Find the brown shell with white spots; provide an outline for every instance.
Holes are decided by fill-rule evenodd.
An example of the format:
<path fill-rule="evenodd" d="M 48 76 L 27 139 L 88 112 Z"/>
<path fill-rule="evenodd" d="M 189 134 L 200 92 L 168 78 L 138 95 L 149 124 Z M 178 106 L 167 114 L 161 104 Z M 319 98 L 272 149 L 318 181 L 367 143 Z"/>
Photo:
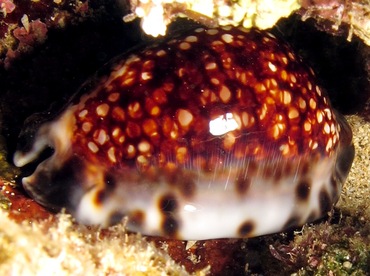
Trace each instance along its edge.
<path fill-rule="evenodd" d="M 174 39 L 159 47 L 150 48 L 132 56 L 122 64 L 117 65 L 108 80 L 95 92 L 96 96 L 88 98 L 76 112 L 76 127 L 73 144 L 77 152 L 108 166 L 120 166 L 128 160 L 135 161 L 137 166 L 144 169 L 148 166 L 171 162 L 178 166 L 184 165 L 197 167 L 203 163 L 202 169 L 213 166 L 212 160 L 207 160 L 203 157 L 209 149 L 209 140 L 216 137 L 209 132 L 209 122 L 230 113 L 237 124 L 237 129 L 224 135 L 217 135 L 219 142 L 219 150 L 232 151 L 235 157 L 253 157 L 259 159 L 275 155 L 287 158 L 307 153 L 312 154 L 316 152 L 322 155 L 330 155 L 338 145 L 338 126 L 327 98 L 316 83 L 313 71 L 307 68 L 288 46 L 277 40 L 269 32 L 249 31 L 236 28 L 198 30 L 180 40 Z"/>
<path fill-rule="evenodd" d="M 52 157 L 40 163 L 34 174 L 23 179 L 24 186 L 36 200 L 48 206 L 68 207 L 81 222 L 109 224 L 128 214 L 130 229 L 148 234 L 190 239 L 222 237 L 254 236 L 274 232 L 318 218 L 328 211 L 336 201 L 353 159 L 353 151 L 351 131 L 344 119 L 333 111 L 326 95 L 316 82 L 314 72 L 304 64 L 288 45 L 266 31 L 229 27 L 215 29 L 198 29 L 154 46 L 127 54 L 115 61 L 111 71 L 77 101 L 71 104 L 56 120 L 41 127 L 31 150 L 25 153 L 18 151 L 14 159 L 18 167 L 33 161 L 47 144 L 56 149 Z M 227 224 L 230 217 L 230 228 L 218 233 L 216 229 Z M 265 215 L 272 215 L 272 225 L 263 221 Z M 66 194 L 66 198 L 56 200 L 57 191 Z M 202 218 L 209 222 L 209 227 L 201 225 Z M 238 217 L 229 216 L 233 211 Z"/>

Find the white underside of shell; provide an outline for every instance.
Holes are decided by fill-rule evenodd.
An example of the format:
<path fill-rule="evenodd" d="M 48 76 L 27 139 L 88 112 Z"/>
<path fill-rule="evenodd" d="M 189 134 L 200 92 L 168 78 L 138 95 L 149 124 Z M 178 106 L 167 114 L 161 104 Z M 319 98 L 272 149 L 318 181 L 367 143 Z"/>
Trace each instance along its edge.
<path fill-rule="evenodd" d="M 140 227 L 128 224 L 128 230 L 136 231 L 149 235 L 163 235 L 163 214 L 158 205 L 160 198 L 169 193 L 173 194 L 178 206 L 174 214 L 176 220 L 179 224 L 178 237 L 187 240 L 200 240 L 204 239 L 242 237 L 239 230 L 243 223 L 248 222 L 252 223 L 254 229 L 250 236 L 258 236 L 282 231 L 291 218 L 296 218 L 299 225 L 303 225 L 310 216 L 314 219 L 321 217 L 319 194 L 324 187 L 329 194 L 333 194 L 332 188 L 329 183 L 333 172 L 334 159 L 323 159 L 311 166 L 309 174 L 312 180 L 307 200 L 300 202 L 297 198 L 296 188 L 300 177 L 296 175 L 281 178 L 278 182 L 274 182 L 273 178 L 265 179 L 258 178 L 253 179 L 247 192 L 243 196 L 237 193 L 233 183 L 226 184 L 228 179 L 222 178 L 207 183 L 201 182 L 197 183 L 196 194 L 190 199 L 185 198 L 175 187 L 162 182 L 155 190 L 149 188 L 137 187 L 136 183 L 126 183 L 122 186 L 118 183 L 117 187 L 124 187 L 113 192 L 99 208 L 93 202 L 97 190 L 91 190 L 84 195 L 76 211 L 75 215 L 78 220 L 87 224 L 108 224 L 111 214 L 122 212 L 126 214 L 140 210 L 144 212 L 145 219 Z M 316 216 L 312 217 L 313 212 Z"/>

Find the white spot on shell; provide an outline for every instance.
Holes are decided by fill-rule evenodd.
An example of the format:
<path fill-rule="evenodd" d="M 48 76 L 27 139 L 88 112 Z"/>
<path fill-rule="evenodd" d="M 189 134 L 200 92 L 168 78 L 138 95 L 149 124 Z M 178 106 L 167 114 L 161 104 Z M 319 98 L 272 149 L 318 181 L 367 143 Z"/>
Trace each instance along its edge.
<path fill-rule="evenodd" d="M 299 117 L 299 113 L 297 109 L 293 107 L 292 107 L 289 109 L 288 116 L 290 119 L 294 119 Z"/>
<path fill-rule="evenodd" d="M 143 72 L 141 75 L 142 80 L 148 80 L 152 78 L 152 74 L 149 72 Z"/>
<path fill-rule="evenodd" d="M 311 123 L 307 121 L 305 121 L 304 126 L 304 130 L 307 132 L 311 131 L 311 127 L 312 127 Z"/>
<path fill-rule="evenodd" d="M 119 99 L 120 95 L 119 93 L 115 92 L 116 93 L 112 93 L 108 96 L 108 100 L 112 102 L 115 102 Z"/>
<path fill-rule="evenodd" d="M 96 112 L 98 116 L 100 116 L 105 117 L 107 114 L 109 110 L 109 105 L 104 103 L 100 105 L 96 108 Z"/>
<path fill-rule="evenodd" d="M 78 116 L 81 118 L 84 118 L 88 113 L 89 112 L 85 109 L 81 111 Z"/>
<path fill-rule="evenodd" d="M 311 108 L 311 109 L 315 110 L 317 105 L 316 101 L 312 98 L 311 98 L 309 102 L 309 104 Z"/>
<path fill-rule="evenodd" d="M 232 43 L 233 41 L 233 36 L 230 34 L 223 34 L 222 37 L 221 37 L 224 42 L 228 43 Z"/>
<path fill-rule="evenodd" d="M 216 85 L 220 84 L 220 81 L 216 78 L 212 78 L 211 81 L 211 83 Z"/>
<path fill-rule="evenodd" d="M 228 25 L 226 26 L 222 26 L 222 29 L 226 31 L 227 31 L 231 30 L 232 26 Z"/>
<path fill-rule="evenodd" d="M 225 103 L 229 102 L 229 101 L 231 97 L 231 93 L 228 87 L 224 85 L 221 87 L 220 94 L 220 99 Z"/>
<path fill-rule="evenodd" d="M 199 39 L 195 36 L 189 36 L 185 38 L 185 41 L 187 42 L 194 43 L 192 42 L 197 42 L 198 40 Z"/>
<path fill-rule="evenodd" d="M 116 159 L 115 152 L 115 148 L 114 147 L 110 147 L 107 153 L 108 157 L 112 163 L 116 163 L 117 160 Z"/>
<path fill-rule="evenodd" d="M 261 83 L 257 83 L 254 87 L 256 92 L 258 93 L 262 93 L 266 92 L 266 87 L 265 85 Z"/>
<path fill-rule="evenodd" d="M 310 91 L 312 89 L 312 85 L 310 81 L 308 81 L 307 83 L 307 87 Z"/>
<path fill-rule="evenodd" d="M 100 144 L 101 145 L 103 145 L 106 141 L 108 137 L 105 130 L 103 129 L 101 129 L 98 134 L 98 136 L 96 140 L 96 142 Z"/>
<path fill-rule="evenodd" d="M 295 57 L 293 53 L 292 52 L 288 52 L 288 58 L 289 56 L 290 60 L 295 61 Z"/>
<path fill-rule="evenodd" d="M 284 90 L 283 92 L 282 90 L 282 101 L 284 104 L 285 105 L 289 105 L 291 102 L 292 96 L 291 98 L 291 93 L 288 91 Z"/>
<path fill-rule="evenodd" d="M 127 77 L 129 78 L 124 78 L 123 83 L 122 81 L 122 85 L 128 86 L 134 83 L 135 79 L 134 77 Z"/>
<path fill-rule="evenodd" d="M 192 122 L 194 118 L 191 112 L 185 109 L 180 109 L 178 112 L 177 118 L 181 126 L 186 127 L 188 127 Z"/>
<path fill-rule="evenodd" d="M 260 120 L 263 120 L 265 117 L 267 113 L 268 109 L 266 104 L 264 103 L 261 108 L 257 111 L 260 115 L 259 116 Z"/>
<path fill-rule="evenodd" d="M 156 55 L 159 57 L 161 57 L 165 55 L 166 55 L 166 51 L 162 50 L 158 50 L 160 51 L 157 51 Z"/>
<path fill-rule="evenodd" d="M 325 108 L 324 111 L 325 112 L 328 119 L 331 120 L 332 118 L 332 113 L 330 109 L 329 108 Z"/>
<path fill-rule="evenodd" d="M 281 59 L 283 63 L 287 65 L 288 64 L 288 60 L 286 56 L 282 56 Z"/>
<path fill-rule="evenodd" d="M 181 44 L 180 42 L 179 49 L 183 50 L 187 50 L 191 48 L 191 45 L 187 42 L 182 42 Z"/>
<path fill-rule="evenodd" d="M 316 113 L 317 122 L 320 123 L 323 121 L 323 115 L 321 110 L 318 110 Z"/>
<path fill-rule="evenodd" d="M 279 148 L 279 150 L 283 153 L 281 154 L 286 155 L 288 154 L 290 150 L 289 149 L 289 145 L 287 144 L 282 144 Z"/>
<path fill-rule="evenodd" d="M 277 71 L 277 67 L 273 64 L 274 63 L 268 62 L 268 66 L 269 68 L 272 72 L 276 72 Z"/>
<path fill-rule="evenodd" d="M 304 110 L 306 107 L 306 102 L 303 98 L 299 98 L 298 102 L 299 100 L 299 105 L 300 109 Z"/>
<path fill-rule="evenodd" d="M 280 74 L 282 80 L 286 81 L 287 80 L 288 74 L 286 70 L 282 70 Z"/>
<path fill-rule="evenodd" d="M 297 80 L 294 74 L 291 73 L 289 77 L 290 77 L 290 81 L 293 83 L 296 83 L 297 81 Z"/>
<path fill-rule="evenodd" d="M 336 133 L 336 130 L 335 125 L 332 121 L 331 126 L 331 133 L 334 134 Z"/>
<path fill-rule="evenodd" d="M 269 32 L 266 32 L 266 35 L 270 36 L 272 38 L 276 39 L 276 35 L 275 37 L 272 33 Z"/>
<path fill-rule="evenodd" d="M 331 150 L 333 143 L 332 138 L 330 138 L 327 143 L 326 147 L 326 151 L 329 152 Z"/>
<path fill-rule="evenodd" d="M 115 130 L 112 131 L 112 136 L 117 137 L 119 137 L 117 136 L 121 133 L 121 129 L 117 127 L 113 129 Z"/>
<path fill-rule="evenodd" d="M 133 157 L 135 155 L 136 151 L 134 146 L 130 144 L 129 146 L 128 144 L 127 151 L 128 157 Z"/>
<path fill-rule="evenodd" d="M 232 131 L 238 128 L 239 127 L 235 119 L 234 118 L 232 113 L 227 113 L 225 114 L 220 116 L 213 120 L 210 120 L 209 125 L 209 130 L 211 134 L 217 136 L 225 134 L 230 131 Z"/>
<path fill-rule="evenodd" d="M 82 125 L 82 130 L 87 133 L 92 129 L 92 123 L 88 122 L 84 122 Z"/>
<path fill-rule="evenodd" d="M 206 32 L 207 34 L 211 35 L 215 35 L 219 32 L 218 31 L 217 29 L 208 29 Z"/>
<path fill-rule="evenodd" d="M 242 121 L 245 127 L 250 127 L 255 123 L 255 119 L 254 119 L 253 115 L 250 114 L 246 112 L 243 112 L 242 115 Z"/>
<path fill-rule="evenodd" d="M 149 152 L 151 147 L 149 143 L 147 141 L 143 141 L 138 144 L 138 149 L 141 153 L 145 153 Z"/>
<path fill-rule="evenodd" d="M 88 142 L 88 148 L 89 148 L 91 152 L 96 153 L 100 150 L 99 149 L 97 145 L 93 142 Z"/>
<path fill-rule="evenodd" d="M 205 67 L 206 70 L 213 70 L 217 68 L 217 66 L 215 62 L 210 62 L 212 63 L 207 63 Z"/>

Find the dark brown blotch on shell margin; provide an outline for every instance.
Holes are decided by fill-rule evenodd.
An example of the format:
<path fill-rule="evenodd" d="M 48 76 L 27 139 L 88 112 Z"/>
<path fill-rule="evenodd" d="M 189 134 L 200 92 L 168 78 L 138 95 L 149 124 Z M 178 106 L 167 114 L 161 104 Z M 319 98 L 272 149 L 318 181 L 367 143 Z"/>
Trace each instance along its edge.
<path fill-rule="evenodd" d="M 109 173 L 105 173 L 104 178 L 104 182 L 106 187 L 108 191 L 112 191 L 116 186 L 116 182 L 113 176 Z"/>
<path fill-rule="evenodd" d="M 159 210 L 163 213 L 170 213 L 175 212 L 178 206 L 176 198 L 173 194 L 166 194 L 159 199 Z"/>
<path fill-rule="evenodd" d="M 96 192 L 94 199 L 94 203 L 97 207 L 98 206 L 102 205 L 111 192 L 114 190 L 115 186 L 115 181 L 112 175 L 108 173 L 107 172 L 104 176 L 104 188 L 101 189 Z"/>
<path fill-rule="evenodd" d="M 193 197 L 195 195 L 196 191 L 196 186 L 193 177 L 189 174 L 184 174 L 183 176 L 178 179 L 178 183 L 177 184 L 180 192 L 185 198 L 189 199 Z"/>
<path fill-rule="evenodd" d="M 259 166 L 257 161 L 249 161 L 249 163 L 247 169 L 248 176 L 252 177 L 257 174 L 258 170 L 259 170 Z"/>
<path fill-rule="evenodd" d="M 310 163 L 308 162 L 302 162 L 299 167 L 299 174 L 302 175 L 307 175 L 309 173 L 310 169 Z"/>
<path fill-rule="evenodd" d="M 293 214 L 287 221 L 284 225 L 282 229 L 283 231 L 283 229 L 287 229 L 298 226 L 301 224 L 301 219 L 297 216 Z"/>
<path fill-rule="evenodd" d="M 248 177 L 245 178 L 241 176 L 239 176 L 235 181 L 235 185 L 237 194 L 241 196 L 245 195 L 249 189 L 249 188 L 251 184 L 251 179 Z"/>
<path fill-rule="evenodd" d="M 253 232 L 255 228 L 255 223 L 253 221 L 249 220 L 246 221 L 240 225 L 238 231 L 238 235 L 241 237 L 248 237 L 253 235 Z"/>
<path fill-rule="evenodd" d="M 178 238 L 178 234 L 179 224 L 177 220 L 171 215 L 169 216 L 165 216 L 162 223 L 162 230 L 164 234 L 164 236 L 177 239 Z"/>
<path fill-rule="evenodd" d="M 299 181 L 297 186 L 296 189 L 296 197 L 301 201 L 307 201 L 309 198 L 311 186 L 309 181 L 305 179 Z"/>
<path fill-rule="evenodd" d="M 325 188 L 326 187 L 322 187 L 319 194 L 319 200 L 320 210 L 322 214 L 326 213 L 330 211 L 332 207 L 332 202 L 330 197 L 329 194 Z"/>
<path fill-rule="evenodd" d="M 141 210 L 134 210 L 129 216 L 129 218 L 128 223 L 133 225 L 135 227 L 140 228 L 142 227 L 144 222 L 146 218 L 145 212 Z"/>
<path fill-rule="evenodd" d="M 171 187 L 171 189 L 177 189 L 181 194 L 183 196 L 188 199 L 192 198 L 195 195 L 196 191 L 196 185 L 194 180 L 195 176 L 190 172 L 185 172 L 180 169 L 181 168 L 175 168 L 177 169 L 169 170 L 165 170 L 164 173 L 166 177 L 166 183 L 168 183 Z"/>
<path fill-rule="evenodd" d="M 103 205 L 104 201 L 105 200 L 107 196 L 107 193 L 106 189 L 102 189 L 98 190 L 95 194 L 94 199 L 93 197 L 93 202 L 95 206 L 99 206 Z"/>
<path fill-rule="evenodd" d="M 176 199 L 174 195 L 172 194 L 165 194 L 159 199 L 159 203 L 158 205 L 160 212 L 162 216 L 161 221 L 162 221 L 161 226 L 162 231 L 164 236 L 172 238 L 178 238 L 178 235 L 179 223 L 176 218 L 176 211 L 178 208 L 178 204 Z"/>

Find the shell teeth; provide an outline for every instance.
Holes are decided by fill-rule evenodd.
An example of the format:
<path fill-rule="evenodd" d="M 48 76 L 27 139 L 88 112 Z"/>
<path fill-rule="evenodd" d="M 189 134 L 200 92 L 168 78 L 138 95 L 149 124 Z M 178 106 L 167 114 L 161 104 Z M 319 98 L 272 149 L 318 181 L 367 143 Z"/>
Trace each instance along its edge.
<path fill-rule="evenodd" d="M 29 159 L 25 158 L 25 157 L 21 152 L 17 151 L 14 155 L 13 159 L 13 163 L 18 167 L 22 167 L 28 163 L 29 163 Z"/>
<path fill-rule="evenodd" d="M 14 154 L 13 160 L 14 164 L 18 167 L 22 167 L 35 161 L 38 159 L 45 149 L 49 148 L 53 148 L 55 150 L 54 155 L 62 162 L 69 156 L 69 152 L 71 148 L 71 144 L 70 141 L 72 136 L 72 132 L 74 124 L 73 115 L 73 107 L 68 111 L 56 122 L 52 123 L 48 123 L 42 126 L 37 133 L 35 137 L 34 142 L 30 151 L 26 152 L 18 151 Z"/>
<path fill-rule="evenodd" d="M 42 152 L 47 146 L 48 144 L 47 139 L 43 138 L 38 138 L 34 144 L 30 152 L 26 153 L 20 152 L 22 151 L 17 151 L 14 155 L 13 160 L 14 164 L 18 167 L 22 167 L 36 160 Z"/>

